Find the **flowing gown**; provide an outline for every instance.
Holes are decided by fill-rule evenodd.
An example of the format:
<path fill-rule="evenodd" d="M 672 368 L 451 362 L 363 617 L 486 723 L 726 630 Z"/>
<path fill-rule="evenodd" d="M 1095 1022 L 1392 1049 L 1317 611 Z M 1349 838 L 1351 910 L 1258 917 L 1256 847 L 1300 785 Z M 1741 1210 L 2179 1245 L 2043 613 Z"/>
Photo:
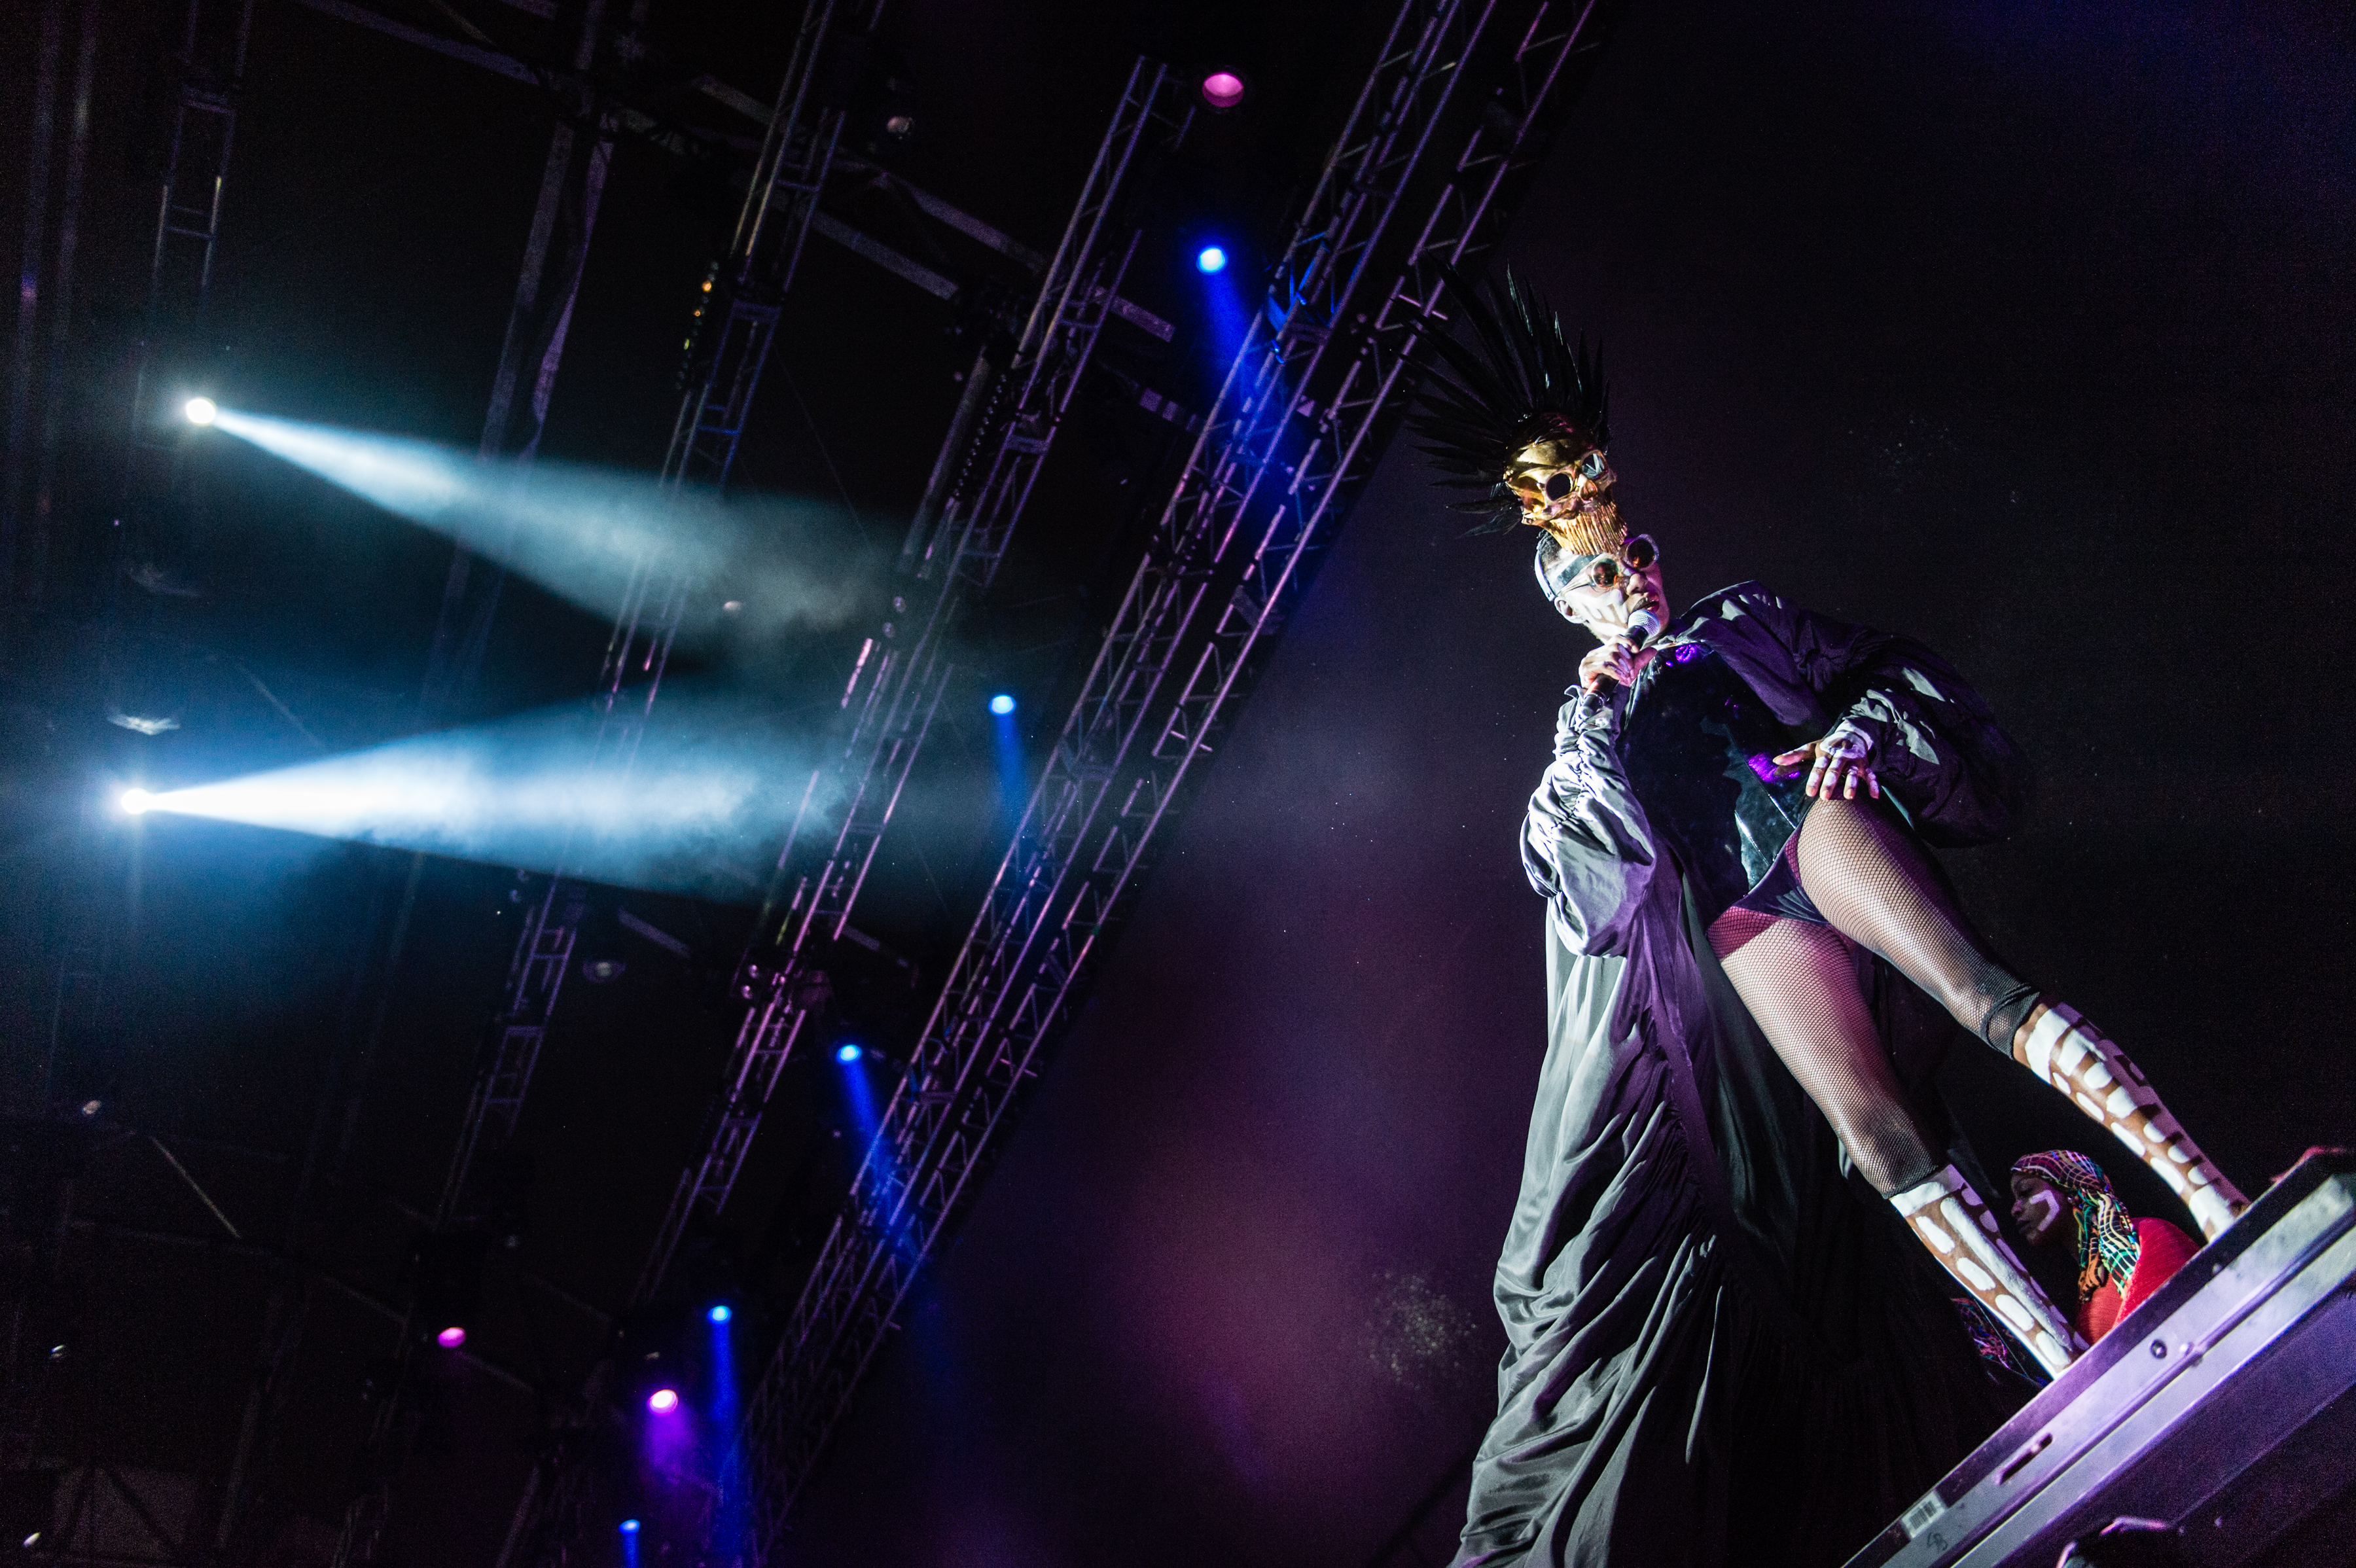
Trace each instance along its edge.
<path fill-rule="evenodd" d="M 1945 1277 L 1880 1198 L 1847 1169 L 1836 1139 L 1749 1019 L 1710 950 L 1694 890 L 1637 801 L 1617 748 L 1623 694 L 1590 715 L 1565 703 L 1551 763 L 1531 801 L 1521 846 L 1526 871 L 1547 902 L 1548 1026 L 1520 1188 L 1494 1288 L 1509 1342 L 1499 1369 L 1499 1412 L 1478 1453 L 1458 1564 L 1838 1564 L 1896 1516 L 2034 1391 L 1977 1354 Z M 1793 607 L 1753 583 L 1710 594 L 1665 628 L 1656 647 L 1698 643 L 1725 662 L 1794 734 L 1820 736 L 1845 714 L 1872 736 L 1880 781 L 1926 843 L 1973 844 L 2002 834 L 2028 790 L 2026 764 L 1955 670 L 1918 643 Z M 1933 1137 L 1983 1190 L 1993 1190 L 1929 1089 L 1928 1076 L 1959 1030 L 1928 998 L 1868 954 L 1859 972 L 1897 1068 Z"/>

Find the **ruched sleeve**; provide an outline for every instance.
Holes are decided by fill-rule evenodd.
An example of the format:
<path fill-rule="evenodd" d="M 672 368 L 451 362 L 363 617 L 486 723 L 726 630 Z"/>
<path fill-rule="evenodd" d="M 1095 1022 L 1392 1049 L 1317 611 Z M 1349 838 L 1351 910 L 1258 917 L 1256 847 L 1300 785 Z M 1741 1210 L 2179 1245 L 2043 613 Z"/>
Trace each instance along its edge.
<path fill-rule="evenodd" d="M 1571 952 L 1589 955 L 1626 953 L 1629 931 L 1655 876 L 1665 869 L 1660 852 L 1624 773 L 1616 750 L 1617 716 L 1614 704 L 1582 703 L 1575 697 L 1559 710 L 1554 757 L 1531 799 L 1521 847 L 1526 872 L 1534 888 L 1548 901 L 1561 938 Z"/>
<path fill-rule="evenodd" d="M 1885 789 L 1893 791 L 1926 841 L 1951 846 L 1984 843 L 2006 833 L 2028 800 L 2031 776 L 2025 757 L 1997 723 L 1992 710 L 1953 665 L 1917 641 L 1789 605 L 1753 583 L 1729 588 L 1695 608 L 1710 621 L 1709 636 L 1789 723 L 1809 716 L 1792 709 L 1813 707 L 1830 724 L 1846 718 L 1875 744 L 1871 762 Z M 1787 682 L 1799 689 L 1778 695 L 1772 687 Z"/>

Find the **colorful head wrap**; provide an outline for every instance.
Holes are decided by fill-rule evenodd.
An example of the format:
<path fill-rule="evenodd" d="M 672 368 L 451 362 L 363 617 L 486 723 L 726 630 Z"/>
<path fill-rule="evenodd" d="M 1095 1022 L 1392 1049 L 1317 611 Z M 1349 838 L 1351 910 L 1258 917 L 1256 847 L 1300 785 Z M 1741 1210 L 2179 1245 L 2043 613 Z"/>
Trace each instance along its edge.
<path fill-rule="evenodd" d="M 2092 1159 L 2072 1150 L 2057 1149 L 2025 1155 L 2011 1166 L 2012 1175 L 2029 1174 L 2047 1182 L 2070 1202 L 2076 1220 L 2081 1299 L 2087 1299 L 2105 1283 L 2115 1283 L 2123 1293 L 2139 1258 L 2140 1240 L 2133 1220 L 2115 1196 L 2106 1176 Z"/>

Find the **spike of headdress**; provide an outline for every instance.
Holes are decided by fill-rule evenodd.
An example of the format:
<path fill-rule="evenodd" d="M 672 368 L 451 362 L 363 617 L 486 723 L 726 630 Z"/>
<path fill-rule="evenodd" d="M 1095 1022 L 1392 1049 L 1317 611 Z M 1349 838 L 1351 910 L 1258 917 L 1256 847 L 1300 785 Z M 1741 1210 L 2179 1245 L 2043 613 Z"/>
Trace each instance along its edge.
<path fill-rule="evenodd" d="M 1609 444 L 1608 390 L 1601 378 L 1600 353 L 1590 351 L 1583 335 L 1573 340 L 1537 293 L 1507 269 L 1504 286 L 1473 287 L 1451 266 L 1440 271 L 1448 306 L 1470 332 L 1469 345 L 1446 333 L 1436 317 L 1428 338 L 1440 362 L 1422 388 L 1419 411 L 1409 425 L 1422 450 L 1447 477 L 1442 487 L 1477 492 L 1477 498 L 1451 503 L 1453 510 L 1490 515 L 1491 521 L 1471 532 L 1502 532 L 1521 519 L 1519 499 L 1502 478 L 1518 455 L 1549 436 L 1571 449 L 1569 458 Z M 1618 542 L 1562 537 L 1561 543 L 1586 555 L 1616 546 Z"/>

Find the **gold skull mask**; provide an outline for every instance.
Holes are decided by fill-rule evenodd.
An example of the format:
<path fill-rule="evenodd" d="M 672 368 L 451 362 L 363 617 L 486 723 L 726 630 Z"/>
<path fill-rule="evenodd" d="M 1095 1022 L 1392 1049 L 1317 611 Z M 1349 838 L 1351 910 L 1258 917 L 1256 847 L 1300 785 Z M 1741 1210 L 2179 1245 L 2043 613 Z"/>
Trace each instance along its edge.
<path fill-rule="evenodd" d="M 1576 436 L 1551 435 L 1527 445 L 1512 458 L 1503 478 L 1521 502 L 1523 522 L 1546 530 L 1567 548 L 1583 556 L 1615 553 L 1626 537 L 1612 495 L 1617 478 L 1604 451 Z"/>

